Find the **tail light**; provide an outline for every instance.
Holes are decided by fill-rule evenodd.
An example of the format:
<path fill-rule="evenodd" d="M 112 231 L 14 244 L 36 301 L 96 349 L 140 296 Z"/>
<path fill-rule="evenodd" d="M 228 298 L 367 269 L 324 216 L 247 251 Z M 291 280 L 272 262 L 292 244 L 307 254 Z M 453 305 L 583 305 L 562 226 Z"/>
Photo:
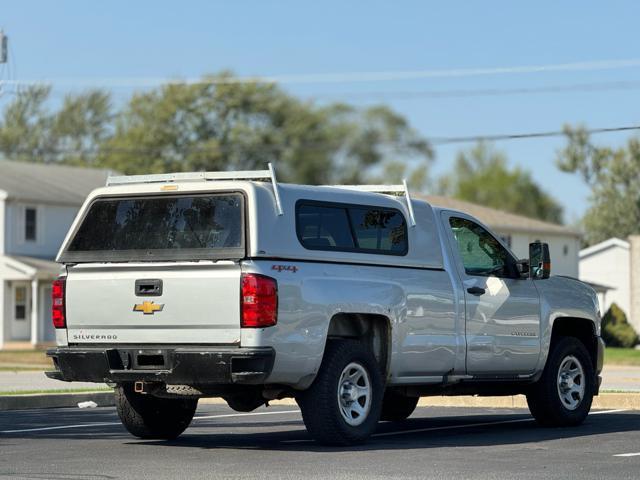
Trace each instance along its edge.
<path fill-rule="evenodd" d="M 277 323 L 277 308 L 278 304 L 277 281 L 271 277 L 255 274 L 243 274 L 241 278 L 241 327 L 258 328 L 273 326 Z"/>
<path fill-rule="evenodd" d="M 65 294 L 66 278 L 59 278 L 53 282 L 52 287 L 52 323 L 55 328 L 66 328 L 65 302 Z"/>

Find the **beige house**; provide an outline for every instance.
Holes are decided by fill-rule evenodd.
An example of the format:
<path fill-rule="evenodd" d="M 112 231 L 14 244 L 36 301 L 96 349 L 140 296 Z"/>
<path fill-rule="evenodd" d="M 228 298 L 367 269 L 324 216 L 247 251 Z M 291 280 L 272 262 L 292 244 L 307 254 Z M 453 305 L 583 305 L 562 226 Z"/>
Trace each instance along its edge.
<path fill-rule="evenodd" d="M 51 283 L 60 272 L 60 267 L 53 260 L 78 210 L 91 190 L 104 185 L 108 174 L 103 170 L 6 161 L 0 159 L 0 348 L 14 346 L 35 345 L 52 341 L 55 335 L 50 321 L 51 301 Z"/>
<path fill-rule="evenodd" d="M 458 210 L 469 214 L 477 218 L 499 235 L 519 258 L 527 258 L 529 242 L 540 241 L 549 243 L 552 264 L 552 274 L 557 275 L 564 275 L 578 278 L 579 270 L 578 266 L 581 235 L 578 231 L 569 227 L 542 221 L 463 201 L 446 197 L 429 195 L 425 196 L 415 195 L 415 197 L 424 199 L 436 206 Z"/>

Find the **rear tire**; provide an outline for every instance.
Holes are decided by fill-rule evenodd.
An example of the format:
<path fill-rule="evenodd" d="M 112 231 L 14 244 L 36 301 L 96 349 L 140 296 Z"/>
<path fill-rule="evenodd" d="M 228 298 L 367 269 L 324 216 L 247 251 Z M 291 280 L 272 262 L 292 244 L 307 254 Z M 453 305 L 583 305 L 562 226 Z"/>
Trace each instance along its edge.
<path fill-rule="evenodd" d="M 162 439 L 169 440 L 177 438 L 190 424 L 197 407 L 197 399 L 171 399 L 155 397 L 148 394 L 144 395 L 134 392 L 132 384 L 121 384 L 115 388 L 115 401 L 118 414 L 124 426 L 132 435 L 144 439 Z"/>
<path fill-rule="evenodd" d="M 328 341 L 323 361 L 317 376 L 310 388 L 298 395 L 296 399 L 300 407 L 305 425 L 309 433 L 317 442 L 327 445 L 350 445 L 364 442 L 374 431 L 380 417 L 384 387 L 382 376 L 374 355 L 362 342 L 355 340 Z"/>
<path fill-rule="evenodd" d="M 397 393 L 392 390 L 387 390 L 384 395 L 382 407 L 382 411 L 380 420 L 385 421 L 391 421 L 396 422 L 405 420 L 413 413 L 419 401 L 419 397 L 408 397 Z"/>
<path fill-rule="evenodd" d="M 574 337 L 563 337 L 553 344 L 542 376 L 531 388 L 527 395 L 527 400 L 531 413 L 540 425 L 550 427 L 573 426 L 581 424 L 588 415 L 596 388 L 594 371 L 591 359 L 583 343 Z"/>

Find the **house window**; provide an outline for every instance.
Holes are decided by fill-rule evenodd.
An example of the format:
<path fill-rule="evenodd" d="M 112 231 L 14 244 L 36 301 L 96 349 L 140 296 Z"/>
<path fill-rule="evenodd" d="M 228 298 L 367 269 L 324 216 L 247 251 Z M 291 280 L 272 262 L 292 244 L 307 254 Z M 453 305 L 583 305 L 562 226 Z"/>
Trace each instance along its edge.
<path fill-rule="evenodd" d="M 15 288 L 14 306 L 14 316 L 15 320 L 26 320 L 27 317 L 26 312 L 26 304 L 27 290 L 25 286 L 20 286 Z"/>
<path fill-rule="evenodd" d="M 37 232 L 36 230 L 37 210 L 34 208 L 25 208 L 25 240 L 30 241 L 36 241 L 36 236 Z"/>

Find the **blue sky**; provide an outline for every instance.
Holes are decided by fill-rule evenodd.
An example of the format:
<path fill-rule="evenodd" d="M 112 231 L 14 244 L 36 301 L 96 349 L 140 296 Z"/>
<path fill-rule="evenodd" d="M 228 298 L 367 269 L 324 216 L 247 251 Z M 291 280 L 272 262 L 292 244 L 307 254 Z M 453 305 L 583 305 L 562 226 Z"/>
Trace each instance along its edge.
<path fill-rule="evenodd" d="M 23 80 L 50 79 L 64 92 L 74 83 L 100 82 L 114 78 L 150 78 L 193 77 L 227 68 L 241 75 L 268 75 L 454 69 L 556 64 L 602 60 L 640 58 L 637 21 L 640 16 L 640 2 L 628 1 L 601 2 L 567 1 L 510 2 L 346 1 L 299 2 L 291 1 L 113 1 L 107 2 L 22 0 L 18 2 L 4 1 L 0 13 L 0 25 L 10 37 L 14 79 Z M 440 98 L 419 96 L 401 97 L 403 93 L 460 90 L 531 88 L 609 82 L 640 82 L 640 66 L 622 69 L 511 74 L 378 82 L 285 84 L 290 92 L 322 101 L 341 100 L 364 106 L 384 100 L 408 117 L 414 127 L 427 137 L 442 137 L 557 130 L 565 123 L 583 123 L 591 127 L 613 127 L 637 124 L 640 89 Z M 588 191 L 577 176 L 559 173 L 554 164 L 556 150 L 564 144 L 562 138 L 496 142 L 496 147 L 506 152 L 512 164 L 526 168 L 564 205 L 568 222 L 577 219 L 588 206 Z M 434 176 L 449 170 L 461 145 L 437 146 Z M 629 134 L 598 134 L 597 142 L 622 145 Z M 124 98 L 132 88 L 114 88 L 115 98 Z M 370 92 L 387 92 L 383 97 Z"/>

